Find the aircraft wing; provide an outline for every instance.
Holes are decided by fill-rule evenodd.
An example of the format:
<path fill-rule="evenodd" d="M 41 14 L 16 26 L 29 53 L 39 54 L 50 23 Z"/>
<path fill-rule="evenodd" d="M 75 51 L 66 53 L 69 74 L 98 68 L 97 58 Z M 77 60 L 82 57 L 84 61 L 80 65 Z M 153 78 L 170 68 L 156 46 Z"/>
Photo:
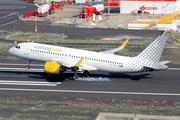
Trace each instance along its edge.
<path fill-rule="evenodd" d="M 80 58 L 78 62 L 72 61 L 73 60 L 63 59 L 51 59 L 50 62 L 53 62 L 63 65 L 63 66 L 68 68 L 77 67 L 80 69 L 78 70 L 83 70 L 94 71 L 98 70 L 98 69 L 92 66 L 85 64 L 82 63 L 84 59 L 84 57 Z"/>
<path fill-rule="evenodd" d="M 112 54 L 117 51 L 122 50 L 126 45 L 129 40 L 129 37 L 120 47 L 109 50 L 105 51 L 101 51 L 101 53 Z"/>

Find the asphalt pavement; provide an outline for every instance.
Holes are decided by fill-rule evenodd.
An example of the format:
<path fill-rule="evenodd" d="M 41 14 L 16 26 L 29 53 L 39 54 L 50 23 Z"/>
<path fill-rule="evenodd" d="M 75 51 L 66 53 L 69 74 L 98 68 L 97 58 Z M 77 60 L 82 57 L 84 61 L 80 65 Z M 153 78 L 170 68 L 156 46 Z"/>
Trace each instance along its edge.
<path fill-rule="evenodd" d="M 179 87 L 180 83 L 179 70 L 180 72 L 179 66 L 176 68 L 169 66 L 169 70 L 158 71 L 154 72 L 134 73 L 128 73 L 124 74 L 120 73 L 117 74 L 101 72 L 91 72 L 88 77 L 79 76 L 81 77 L 77 80 L 72 80 L 71 74 L 54 75 L 45 73 L 43 69 L 44 67 L 44 63 L 32 62 L 30 70 L 26 70 L 25 68 L 27 61 L 1 61 L 0 66 L 0 95 L 6 95 L 33 96 L 39 96 L 70 97 L 98 98 L 136 99 L 147 100 L 180 100 L 180 89 Z"/>
<path fill-rule="evenodd" d="M 39 33 L 63 33 L 67 35 L 68 37 L 65 39 L 81 39 L 90 38 L 94 39 L 109 38 L 124 38 L 141 39 L 145 40 L 150 39 L 154 39 L 162 33 L 164 31 L 150 30 L 135 30 L 117 29 L 107 29 L 89 28 L 81 28 L 65 26 L 56 26 L 48 25 L 47 23 L 43 22 L 38 22 L 38 28 L 37 28 Z M 10 30 L 26 32 L 34 32 L 35 28 L 35 22 L 25 21 L 19 21 L 3 26 L 0 27 L 1 30 Z"/>

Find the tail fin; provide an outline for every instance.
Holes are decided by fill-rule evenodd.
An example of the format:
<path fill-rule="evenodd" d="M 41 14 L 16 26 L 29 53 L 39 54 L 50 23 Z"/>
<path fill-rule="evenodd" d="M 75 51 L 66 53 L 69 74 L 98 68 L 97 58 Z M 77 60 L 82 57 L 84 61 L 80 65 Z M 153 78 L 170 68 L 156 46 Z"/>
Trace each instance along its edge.
<path fill-rule="evenodd" d="M 154 63 L 160 62 L 159 61 L 160 59 L 165 45 L 167 40 L 167 36 L 158 36 L 160 37 L 156 38 L 156 40 L 155 40 L 143 51 L 137 56 L 138 59 L 150 61 Z"/>

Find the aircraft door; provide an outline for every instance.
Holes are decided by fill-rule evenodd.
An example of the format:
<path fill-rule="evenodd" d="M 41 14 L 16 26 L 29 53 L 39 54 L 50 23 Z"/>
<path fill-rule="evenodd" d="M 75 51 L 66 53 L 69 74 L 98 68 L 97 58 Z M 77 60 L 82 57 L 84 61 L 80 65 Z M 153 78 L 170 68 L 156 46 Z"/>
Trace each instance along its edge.
<path fill-rule="evenodd" d="M 31 47 L 30 45 L 27 45 L 24 51 L 25 56 L 26 55 L 30 55 L 29 54 Z"/>

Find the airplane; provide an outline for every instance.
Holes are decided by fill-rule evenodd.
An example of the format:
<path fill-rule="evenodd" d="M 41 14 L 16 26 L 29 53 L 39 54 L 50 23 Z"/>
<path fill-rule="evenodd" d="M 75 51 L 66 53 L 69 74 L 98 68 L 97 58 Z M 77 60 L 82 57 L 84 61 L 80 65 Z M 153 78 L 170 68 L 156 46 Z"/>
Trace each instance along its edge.
<path fill-rule="evenodd" d="M 100 71 L 112 73 L 132 73 L 139 72 L 154 71 L 166 69 L 169 67 L 165 65 L 171 61 L 165 61 L 159 62 L 166 42 L 167 41 L 167 37 L 163 35 L 161 35 L 155 39 L 151 44 L 138 55 L 134 57 L 130 57 L 115 55 L 113 53 L 123 49 L 126 45 L 129 40 L 128 38 L 120 47 L 105 51 L 97 52 L 84 50 L 74 49 L 66 47 L 62 47 L 53 45 L 51 45 L 29 42 L 17 44 L 16 46 L 9 49 L 8 51 L 11 55 L 28 60 L 28 64 L 26 67 L 27 71 L 30 67 L 30 62 L 33 61 L 38 61 L 45 62 L 45 64 L 44 69 L 46 73 L 54 74 L 58 74 L 59 75 L 68 71 L 74 72 L 72 77 L 74 80 L 78 79 L 79 75 L 78 76 L 77 72 L 81 72 L 84 76 L 88 75 L 90 71 Z"/>

